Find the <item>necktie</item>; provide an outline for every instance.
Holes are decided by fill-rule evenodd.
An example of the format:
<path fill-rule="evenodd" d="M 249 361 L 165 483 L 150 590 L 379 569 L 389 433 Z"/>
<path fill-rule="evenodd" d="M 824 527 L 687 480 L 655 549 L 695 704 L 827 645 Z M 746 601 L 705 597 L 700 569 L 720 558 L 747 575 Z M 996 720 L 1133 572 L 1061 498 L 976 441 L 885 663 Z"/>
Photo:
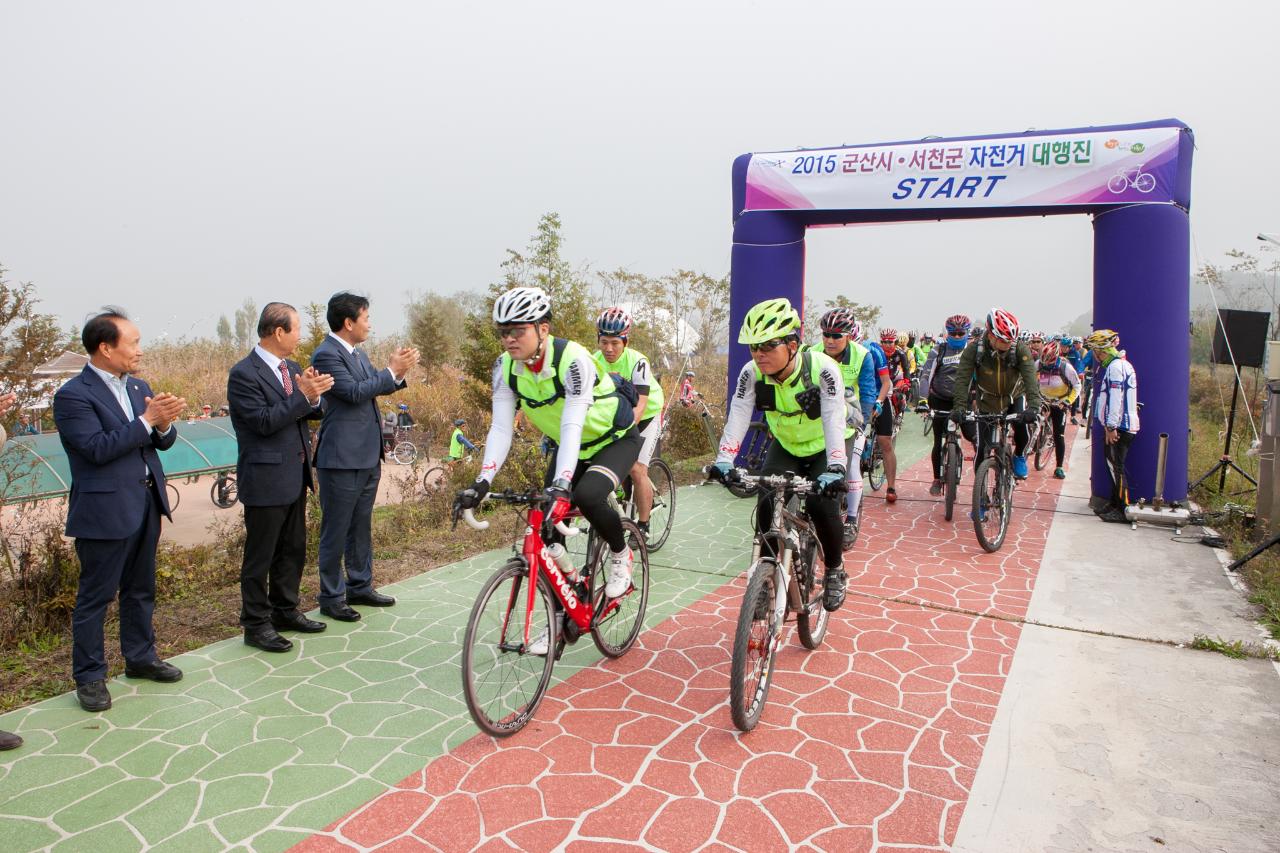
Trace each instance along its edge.
<path fill-rule="evenodd" d="M 278 365 L 282 378 L 284 388 L 285 396 L 290 397 L 293 392 L 293 383 L 288 370 L 288 366 L 285 361 L 281 360 Z"/>

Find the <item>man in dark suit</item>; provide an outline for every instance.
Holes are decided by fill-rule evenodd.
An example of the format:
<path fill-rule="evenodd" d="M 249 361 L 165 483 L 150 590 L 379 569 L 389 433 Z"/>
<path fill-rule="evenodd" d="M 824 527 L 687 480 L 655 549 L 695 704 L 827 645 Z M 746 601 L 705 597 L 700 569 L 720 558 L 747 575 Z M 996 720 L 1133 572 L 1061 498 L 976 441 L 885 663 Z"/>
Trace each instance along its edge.
<path fill-rule="evenodd" d="M 183 677 L 180 669 L 157 658 L 152 622 L 155 590 L 155 557 L 162 515 L 171 518 L 158 450 L 170 448 L 178 437 L 173 425 L 185 409 L 185 400 L 167 393 L 154 394 L 146 382 L 131 375 L 141 363 L 140 332 L 121 310 L 111 308 L 87 321 L 81 339 L 90 360 L 81 373 L 64 384 L 54 396 L 55 421 L 69 464 L 72 478 L 65 534 L 73 538 L 81 569 L 72 623 L 73 637 L 72 663 L 78 701 L 86 711 L 103 711 L 110 707 L 103 633 L 106 610 L 113 598 L 119 597 L 120 637 L 126 676 L 173 683 Z"/>
<path fill-rule="evenodd" d="M 314 489 L 310 466 L 311 440 L 307 420 L 320 418 L 320 396 L 333 385 L 333 378 L 289 360 L 300 339 L 300 318 L 294 307 L 277 301 L 266 304 L 258 322 L 259 345 L 230 370 L 227 392 L 238 448 L 237 471 L 238 498 L 244 509 L 246 536 L 241 574 L 242 610 L 240 619 L 246 644 L 269 652 L 286 652 L 293 646 L 278 630 L 294 630 L 311 633 L 323 631 L 328 625 L 305 617 L 298 610 L 300 581 L 306 557 L 305 511 L 308 491 Z"/>
<path fill-rule="evenodd" d="M 329 300 L 326 319 L 332 331 L 312 354 L 314 369 L 333 377 L 333 387 L 323 395 L 323 415 L 315 455 L 322 515 L 319 549 L 320 613 L 342 621 L 357 621 L 361 615 L 349 605 L 392 606 L 395 598 L 377 593 L 372 584 L 371 518 L 384 455 L 377 398 L 405 387 L 404 376 L 419 360 L 418 350 L 404 347 L 391 356 L 387 369 L 375 370 L 367 355 L 356 347 L 367 340 L 371 332 L 367 298 L 342 291 Z"/>

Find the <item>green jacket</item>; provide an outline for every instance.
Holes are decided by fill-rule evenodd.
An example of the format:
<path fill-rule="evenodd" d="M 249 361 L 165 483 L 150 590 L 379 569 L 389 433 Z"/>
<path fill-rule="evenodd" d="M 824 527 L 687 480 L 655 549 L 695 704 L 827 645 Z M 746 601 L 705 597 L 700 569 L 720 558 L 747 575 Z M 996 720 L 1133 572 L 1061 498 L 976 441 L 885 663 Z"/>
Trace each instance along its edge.
<path fill-rule="evenodd" d="M 994 414 L 1006 411 L 1018 396 L 1025 394 L 1027 409 L 1036 411 L 1041 403 L 1034 357 L 1026 344 L 1020 341 L 1008 352 L 1000 353 L 989 345 L 986 334 L 968 344 L 960 357 L 956 374 L 954 399 L 957 405 L 963 405 L 976 383 L 978 411 L 984 414 Z"/>

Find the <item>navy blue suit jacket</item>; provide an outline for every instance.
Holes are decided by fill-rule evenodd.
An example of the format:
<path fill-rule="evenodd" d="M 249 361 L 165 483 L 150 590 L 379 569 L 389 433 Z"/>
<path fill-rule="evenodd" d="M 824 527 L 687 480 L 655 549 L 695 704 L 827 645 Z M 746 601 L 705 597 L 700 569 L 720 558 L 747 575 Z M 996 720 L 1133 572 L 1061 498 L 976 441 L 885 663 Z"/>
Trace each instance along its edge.
<path fill-rule="evenodd" d="M 255 351 L 251 353 L 231 368 L 228 380 L 227 397 L 231 421 L 237 440 L 237 487 L 239 501 L 246 506 L 285 506 L 297 501 L 303 488 L 314 489 L 310 468 L 311 436 L 306 420 L 321 417 L 294 382 L 292 395 L 286 398 L 280 378 Z M 296 362 L 286 360 L 290 376 L 295 377 L 303 371 Z"/>
<path fill-rule="evenodd" d="M 388 395 L 405 386 L 404 381 L 396 383 L 389 370 L 374 368 L 367 356 L 360 350 L 351 353 L 330 335 L 313 352 L 311 362 L 317 371 L 331 375 L 335 384 L 322 398 L 323 417 L 317 441 L 315 463 L 317 468 L 354 469 L 377 468 L 384 456 L 381 429 L 381 420 L 376 401 L 377 396 Z"/>
<path fill-rule="evenodd" d="M 146 489 L 141 483 L 149 472 L 154 481 L 154 492 L 162 512 L 171 519 L 166 490 L 164 473 L 157 451 L 170 448 L 177 439 L 176 425 L 163 438 L 139 419 L 128 419 L 112 391 L 88 364 L 81 374 L 64 383 L 54 396 L 55 423 L 69 463 L 72 479 L 65 532 L 67 536 L 90 539 L 125 539 L 142 525 L 147 510 Z M 131 375 L 127 381 L 127 391 L 134 410 L 139 415 L 146 410 L 145 398 L 154 396 L 148 383 Z"/>

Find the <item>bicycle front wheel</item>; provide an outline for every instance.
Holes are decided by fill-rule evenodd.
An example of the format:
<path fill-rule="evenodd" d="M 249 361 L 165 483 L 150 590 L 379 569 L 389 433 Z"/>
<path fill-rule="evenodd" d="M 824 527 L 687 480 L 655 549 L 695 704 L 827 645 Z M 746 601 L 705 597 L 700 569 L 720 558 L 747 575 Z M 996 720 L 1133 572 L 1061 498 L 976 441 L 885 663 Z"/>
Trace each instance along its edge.
<path fill-rule="evenodd" d="M 782 627 L 783 611 L 778 606 L 777 596 L 785 592 L 785 580 L 780 566 L 771 558 L 761 558 L 752 569 L 740 610 L 733 644 L 730 683 L 730 711 L 735 726 L 742 731 L 751 731 L 758 722 L 764 707 L 774 671 L 773 664 Z"/>
<path fill-rule="evenodd" d="M 649 532 L 647 540 L 648 552 L 657 552 L 666 542 L 673 526 L 676 503 L 676 489 L 673 473 L 665 461 L 655 458 L 650 463 L 648 473 L 652 491 L 653 499 L 649 522 Z"/>
<path fill-rule="evenodd" d="M 449 483 L 449 470 L 444 466 L 438 465 L 432 467 L 427 470 L 424 476 L 424 487 L 428 493 L 432 493 L 437 492 L 445 488 Z"/>
<path fill-rule="evenodd" d="M 642 629 L 649 588 L 649 569 L 648 550 L 638 528 L 630 519 L 623 519 L 624 534 L 634 543 L 631 588 L 617 599 L 605 598 L 607 544 L 602 541 L 600 546 L 594 550 L 596 564 L 590 574 L 590 600 L 595 614 L 591 630 L 593 640 L 603 655 L 613 658 L 620 657 L 632 647 Z"/>
<path fill-rule="evenodd" d="M 408 441 L 400 441 L 395 446 L 393 450 L 392 455 L 397 464 L 404 465 L 409 465 L 416 459 L 418 452 L 416 445 Z"/>
<path fill-rule="evenodd" d="M 1034 462 L 1035 470 L 1040 471 L 1046 466 L 1053 448 L 1052 435 L 1052 426 L 1046 423 L 1041 425 L 1037 435 L 1034 447 Z"/>
<path fill-rule="evenodd" d="M 977 539 L 985 551 L 992 552 L 999 550 L 1007 534 L 1010 508 L 1010 498 L 1003 481 L 1012 474 L 1006 472 L 1004 464 L 997 458 L 990 458 L 983 461 L 977 469 L 973 491 L 973 510 L 972 515 Z"/>
<path fill-rule="evenodd" d="M 924 418 L 923 431 L 923 435 L 927 437 L 932 433 L 933 425 L 933 417 L 926 415 Z"/>
<path fill-rule="evenodd" d="M 944 517 L 945 521 L 952 521 L 958 488 L 962 455 L 958 446 L 949 442 L 943 448 L 942 472 L 944 483 Z"/>
<path fill-rule="evenodd" d="M 541 578 L 536 585 L 530 610 L 528 566 L 522 558 L 513 558 L 497 570 L 483 586 L 470 614 L 463 640 L 462 669 L 464 697 L 469 712 L 480 729 L 493 736 L 504 737 L 519 731 L 533 716 L 549 685 L 555 660 L 558 636 L 552 592 Z M 546 634 L 548 652 L 541 655 L 530 653 L 525 643 L 526 637 L 530 646 Z"/>
<path fill-rule="evenodd" d="M 802 609 L 797 613 L 797 632 L 800 644 L 809 650 L 816 650 L 821 644 L 828 629 L 830 613 L 823 607 L 822 576 L 819 572 L 819 565 L 825 565 L 820 545 L 813 536 L 805 534 L 798 559 L 803 559 L 804 565 L 796 571 L 796 581 L 801 590 Z"/>

